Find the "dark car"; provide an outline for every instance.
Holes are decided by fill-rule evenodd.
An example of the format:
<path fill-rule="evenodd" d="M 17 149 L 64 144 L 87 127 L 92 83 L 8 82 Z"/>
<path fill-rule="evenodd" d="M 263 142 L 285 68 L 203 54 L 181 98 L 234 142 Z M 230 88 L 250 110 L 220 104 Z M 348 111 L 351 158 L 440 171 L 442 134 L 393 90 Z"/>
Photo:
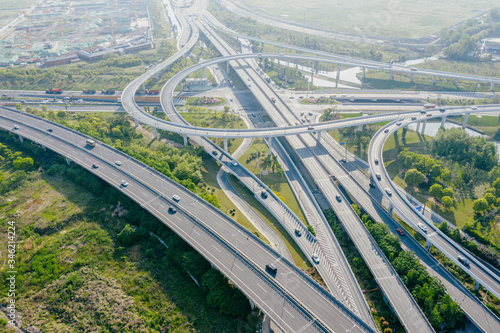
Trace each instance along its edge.
<path fill-rule="evenodd" d="M 268 193 L 265 191 L 264 190 L 261 194 L 261 196 L 263 199 L 267 199 L 268 197 Z"/>
<path fill-rule="evenodd" d="M 48 132 L 52 132 L 53 131 L 51 127 L 50 129 L 49 127 Z"/>
<path fill-rule="evenodd" d="M 438 110 L 442 113 L 446 112 L 446 110 L 444 109 L 440 109 Z"/>
<path fill-rule="evenodd" d="M 295 229 L 295 233 L 299 238 L 301 235 L 302 234 L 300 229 Z"/>
<path fill-rule="evenodd" d="M 275 275 L 277 272 L 277 268 L 274 264 L 270 263 L 269 262 L 266 266 L 266 270 L 270 272 L 271 274 Z"/>
<path fill-rule="evenodd" d="M 172 213 L 176 213 L 177 210 L 176 209 L 174 206 L 169 206 L 169 211 Z"/>
<path fill-rule="evenodd" d="M 93 163 L 92 166 L 94 168 L 98 168 L 98 165 L 95 163 Z"/>
<path fill-rule="evenodd" d="M 464 257 L 459 255 L 457 258 L 459 262 L 460 262 L 464 265 L 468 267 L 469 267 L 469 261 Z"/>
<path fill-rule="evenodd" d="M 212 154 L 215 156 L 219 155 L 218 154 L 218 152 L 214 150 L 213 152 L 212 150 Z"/>

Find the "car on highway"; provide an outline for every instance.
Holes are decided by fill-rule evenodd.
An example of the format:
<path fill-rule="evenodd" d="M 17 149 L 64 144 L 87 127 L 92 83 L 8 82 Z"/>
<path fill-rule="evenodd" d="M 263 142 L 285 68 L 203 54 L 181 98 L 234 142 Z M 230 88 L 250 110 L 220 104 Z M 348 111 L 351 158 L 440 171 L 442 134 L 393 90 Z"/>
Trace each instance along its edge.
<path fill-rule="evenodd" d="M 251 87 L 253 85 L 249 84 L 248 83 L 248 87 Z"/>
<path fill-rule="evenodd" d="M 336 196 L 336 200 L 339 202 L 343 201 L 342 200 L 341 196 L 337 194 Z"/>
<path fill-rule="evenodd" d="M 19 127 L 20 126 L 16 125 L 12 128 L 15 130 L 19 129 Z"/>
<path fill-rule="evenodd" d="M 275 275 L 277 272 L 277 268 L 274 264 L 270 263 L 269 262 L 266 266 L 266 270 L 270 272 L 271 274 Z"/>
<path fill-rule="evenodd" d="M 98 167 L 99 166 L 95 163 L 93 163 L 92 165 L 92 169 L 93 168 L 97 169 Z"/>
<path fill-rule="evenodd" d="M 392 191 L 388 188 L 385 189 L 385 190 L 388 195 L 391 196 L 392 196 Z"/>
<path fill-rule="evenodd" d="M 444 109 L 440 109 L 438 110 L 442 113 L 446 112 L 446 110 Z"/>
<path fill-rule="evenodd" d="M 173 195 L 172 199 L 173 197 L 173 200 L 178 201 L 180 200 L 180 197 L 177 195 Z"/>
<path fill-rule="evenodd" d="M 247 78 L 247 81 L 251 81 L 251 79 L 249 78 Z"/>
<path fill-rule="evenodd" d="M 309 116 L 313 116 L 313 112 L 309 112 L 308 114 Z"/>
<path fill-rule="evenodd" d="M 381 175 L 378 173 L 376 173 L 376 177 L 379 181 L 381 179 Z"/>
<path fill-rule="evenodd" d="M 402 124 L 402 122 L 397 122 L 396 124 L 397 126 L 401 126 Z"/>
<path fill-rule="evenodd" d="M 477 106 L 471 106 L 471 110 L 477 110 Z"/>
<path fill-rule="evenodd" d="M 264 190 L 261 194 L 261 196 L 263 199 L 267 199 L 268 197 L 268 193 L 265 191 Z"/>
<path fill-rule="evenodd" d="M 430 117 L 433 115 L 430 113 L 429 113 L 425 116 Z"/>
<path fill-rule="evenodd" d="M 296 236 L 299 237 L 303 234 L 302 233 L 300 229 L 296 228 L 295 231 Z"/>
<path fill-rule="evenodd" d="M 121 186 L 126 187 L 128 186 L 128 183 L 124 180 L 122 180 L 121 185 Z"/>
<path fill-rule="evenodd" d="M 311 257 L 312 257 L 312 259 L 315 264 L 319 264 L 320 261 L 318 255 L 315 253 L 313 253 Z"/>
<path fill-rule="evenodd" d="M 212 153 L 214 156 L 217 156 L 218 154 L 219 153 L 215 150 L 213 150 Z"/>
<path fill-rule="evenodd" d="M 172 213 L 176 213 L 177 209 L 173 206 L 169 206 L 169 209 L 168 210 Z"/>
<path fill-rule="evenodd" d="M 468 267 L 469 267 L 470 264 L 469 263 L 468 259 L 460 255 L 459 254 L 457 258 L 459 262 L 460 262 L 464 265 Z"/>
<path fill-rule="evenodd" d="M 417 69 L 415 68 L 410 68 L 412 72 L 413 71 L 417 71 Z"/>
<path fill-rule="evenodd" d="M 239 164 L 235 161 L 237 160 L 232 160 L 231 163 L 233 166 L 237 166 Z"/>
<path fill-rule="evenodd" d="M 405 234 L 403 230 L 399 228 L 397 228 L 396 231 L 402 236 L 406 235 Z"/>
<path fill-rule="evenodd" d="M 118 166 L 121 166 L 121 161 L 117 160 L 116 162 L 115 160 L 115 164 Z"/>
<path fill-rule="evenodd" d="M 296 120 L 295 125 L 299 125 L 300 124 L 298 120 L 297 122 Z"/>
<path fill-rule="evenodd" d="M 379 162 L 378 158 L 377 157 L 376 159 L 375 157 L 374 162 L 377 166 Z"/>
<path fill-rule="evenodd" d="M 415 116 L 411 117 L 412 122 L 413 121 L 418 119 L 416 118 L 418 117 Z"/>
<path fill-rule="evenodd" d="M 52 128 L 48 128 L 47 131 L 49 132 L 53 132 L 53 129 Z"/>
<path fill-rule="evenodd" d="M 384 132 L 384 133 L 388 133 L 389 131 L 389 129 L 385 129 Z"/>
<path fill-rule="evenodd" d="M 420 113 L 422 114 L 424 114 L 428 111 L 424 110 L 421 110 Z"/>
<path fill-rule="evenodd" d="M 418 223 L 418 227 L 423 231 L 426 233 L 427 232 L 427 228 L 424 224 L 420 223 Z"/>
<path fill-rule="evenodd" d="M 374 184 L 370 181 L 369 185 L 371 188 L 375 188 L 376 187 L 375 184 Z"/>
<path fill-rule="evenodd" d="M 253 115 L 251 116 L 255 118 L 257 116 L 255 114 L 251 114 Z"/>

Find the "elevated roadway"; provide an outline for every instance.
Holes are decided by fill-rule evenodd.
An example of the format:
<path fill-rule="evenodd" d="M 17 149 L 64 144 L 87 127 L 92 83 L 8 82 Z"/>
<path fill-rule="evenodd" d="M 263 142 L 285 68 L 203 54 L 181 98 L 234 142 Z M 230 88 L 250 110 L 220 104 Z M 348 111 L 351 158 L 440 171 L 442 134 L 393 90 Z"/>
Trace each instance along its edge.
<path fill-rule="evenodd" d="M 331 295 L 294 265 L 280 255 L 236 222 L 193 193 L 151 168 L 115 149 L 99 142 L 94 148 L 85 144 L 89 137 L 65 127 L 31 115 L 0 107 L 0 128 L 13 132 L 22 139 L 26 138 L 65 157 L 70 161 L 93 173 L 138 203 L 174 231 L 213 264 L 241 290 L 281 328 L 288 332 L 374 332 L 376 331 L 346 308 Z M 277 274 L 273 276 L 264 269 L 267 263 L 272 263 L 278 268 L 278 272 L 287 272 L 287 275 Z M 174 194 L 181 196 L 178 202 L 171 199 Z M 176 214 L 169 210 L 170 205 L 177 208 Z M 118 160 L 123 161 L 120 167 L 114 163 Z M 120 185 L 123 179 L 127 181 L 127 186 Z M 99 168 L 92 168 L 92 163 L 97 163 Z M 47 132 L 50 127 L 53 131 Z"/>

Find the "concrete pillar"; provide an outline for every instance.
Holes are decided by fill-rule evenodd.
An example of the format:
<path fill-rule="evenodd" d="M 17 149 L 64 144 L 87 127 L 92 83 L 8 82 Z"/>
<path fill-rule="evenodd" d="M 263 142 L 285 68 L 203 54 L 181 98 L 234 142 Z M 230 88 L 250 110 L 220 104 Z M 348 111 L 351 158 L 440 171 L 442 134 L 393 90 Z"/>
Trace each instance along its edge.
<path fill-rule="evenodd" d="M 154 140 L 155 139 L 159 138 L 158 137 L 157 130 L 154 126 L 153 129 Z"/>
<path fill-rule="evenodd" d="M 417 123 L 416 132 L 418 133 L 420 130 L 421 123 L 419 120 Z"/>
<path fill-rule="evenodd" d="M 366 68 L 363 67 L 362 75 L 362 79 L 365 79 L 366 75 L 365 76 L 366 72 L 365 74 L 366 71 Z"/>
<path fill-rule="evenodd" d="M 336 82 L 335 86 L 337 89 L 338 85 L 338 84 L 340 76 L 340 64 L 337 64 Z"/>
<path fill-rule="evenodd" d="M 185 146 L 189 145 L 188 144 L 188 136 L 187 135 L 183 135 L 184 145 Z"/>
<path fill-rule="evenodd" d="M 457 86 L 458 84 L 458 78 L 456 78 L 455 83 L 454 85 Z"/>
<path fill-rule="evenodd" d="M 424 134 L 426 126 L 427 120 L 425 120 L 423 124 L 423 125 L 422 129 L 421 134 Z"/>
<path fill-rule="evenodd" d="M 391 71 L 389 71 L 389 80 L 393 80 L 393 72 Z"/>
<path fill-rule="evenodd" d="M 432 76 L 432 85 L 435 85 L 435 76 Z"/>
<path fill-rule="evenodd" d="M 430 251 L 432 245 L 430 241 L 429 242 L 429 238 L 426 238 L 426 242 L 425 249 L 428 251 Z"/>
<path fill-rule="evenodd" d="M 224 145 L 224 149 L 227 153 L 228 151 L 228 140 L 227 138 L 223 138 Z"/>
<path fill-rule="evenodd" d="M 202 71 L 203 78 L 207 77 L 206 76 L 206 67 L 204 67 Z"/>
<path fill-rule="evenodd" d="M 69 167 L 70 166 L 71 166 L 70 160 L 67 156 L 66 159 L 66 161 Z"/>
<path fill-rule="evenodd" d="M 183 90 L 183 82 L 182 81 L 179 83 L 180 87 L 180 92 L 184 91 Z"/>
<path fill-rule="evenodd" d="M 388 209 L 389 214 L 393 215 L 392 214 L 393 210 L 394 206 L 393 207 L 392 201 L 390 201 Z"/>
<path fill-rule="evenodd" d="M 269 147 L 268 155 L 271 155 L 272 151 L 272 143 L 273 137 L 269 137 L 268 141 Z"/>
<path fill-rule="evenodd" d="M 441 127 L 442 125 L 443 127 L 446 121 L 447 116 L 446 115 L 442 117 Z"/>
<path fill-rule="evenodd" d="M 317 140 L 319 144 L 321 140 L 321 137 L 322 131 L 318 131 L 317 134 Z"/>
<path fill-rule="evenodd" d="M 251 310 L 253 310 L 255 306 L 255 303 L 250 299 L 249 299 Z"/>
<path fill-rule="evenodd" d="M 278 47 L 278 55 L 280 52 L 280 47 Z"/>
<path fill-rule="evenodd" d="M 145 84 L 144 82 L 141 86 L 141 91 L 144 92 L 146 90 L 145 85 Z"/>
<path fill-rule="evenodd" d="M 480 285 L 479 281 L 476 280 L 476 282 L 474 286 L 474 290 L 478 291 L 476 290 L 478 290 Z"/>
<path fill-rule="evenodd" d="M 137 119 L 135 117 L 134 120 L 134 126 L 137 127 L 138 127 L 139 123 Z"/>
<path fill-rule="evenodd" d="M 226 73 L 229 74 L 230 70 L 229 60 L 227 63 Z"/>
<path fill-rule="evenodd" d="M 42 145 L 41 144 L 41 148 L 44 150 L 42 151 L 46 151 L 46 147 Z"/>
<path fill-rule="evenodd" d="M 466 113 L 468 114 L 465 114 L 464 119 L 462 124 L 462 128 L 465 128 L 467 124 L 467 123 L 470 113 Z"/>
<path fill-rule="evenodd" d="M 262 62 L 263 66 L 263 70 L 265 71 L 266 69 L 266 58 L 263 58 Z"/>
<path fill-rule="evenodd" d="M 414 81 L 414 77 L 413 79 L 414 75 L 412 72 L 410 75 L 410 82 L 413 83 Z"/>
<path fill-rule="evenodd" d="M 314 74 L 315 62 L 312 62 L 311 75 L 311 85 L 313 85 L 313 78 Z"/>
<path fill-rule="evenodd" d="M 490 89 L 493 93 L 494 89 L 494 85 L 496 84 L 492 83 L 491 84 Z"/>
<path fill-rule="evenodd" d="M 156 73 L 155 75 L 155 79 L 158 80 L 159 78 L 159 73 Z"/>
<path fill-rule="evenodd" d="M 358 131 L 362 131 L 363 129 L 363 124 L 362 124 L 358 126 Z"/>
<path fill-rule="evenodd" d="M 20 134 L 19 136 L 20 141 L 22 144 L 23 140 L 23 138 Z"/>

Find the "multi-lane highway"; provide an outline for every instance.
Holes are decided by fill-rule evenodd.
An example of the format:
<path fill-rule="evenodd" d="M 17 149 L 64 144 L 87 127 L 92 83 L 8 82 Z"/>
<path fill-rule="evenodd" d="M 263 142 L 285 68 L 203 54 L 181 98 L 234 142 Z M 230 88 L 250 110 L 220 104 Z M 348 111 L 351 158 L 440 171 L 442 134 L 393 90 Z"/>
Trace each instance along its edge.
<path fill-rule="evenodd" d="M 5 108 L 0 108 L 0 127 L 32 141 L 63 156 L 85 168 L 121 191 L 150 212 L 185 240 L 211 262 L 239 288 L 283 330 L 293 332 L 344 332 L 352 329 L 352 332 L 374 332 L 373 328 L 353 314 L 332 296 L 295 266 L 237 223 L 191 192 L 149 167 L 115 149 L 101 143 L 92 148 L 86 144 L 87 136 L 65 127 L 34 116 Z M 264 267 L 269 263 L 273 263 L 281 274 L 272 275 Z M 173 195 L 179 195 L 180 199 L 177 203 L 172 199 Z M 169 209 L 170 205 L 177 208 L 175 214 Z M 121 167 L 114 164 L 117 160 L 122 161 Z M 96 169 L 91 167 L 94 162 L 100 166 Z M 121 185 L 123 180 L 127 182 L 127 186 Z"/>

